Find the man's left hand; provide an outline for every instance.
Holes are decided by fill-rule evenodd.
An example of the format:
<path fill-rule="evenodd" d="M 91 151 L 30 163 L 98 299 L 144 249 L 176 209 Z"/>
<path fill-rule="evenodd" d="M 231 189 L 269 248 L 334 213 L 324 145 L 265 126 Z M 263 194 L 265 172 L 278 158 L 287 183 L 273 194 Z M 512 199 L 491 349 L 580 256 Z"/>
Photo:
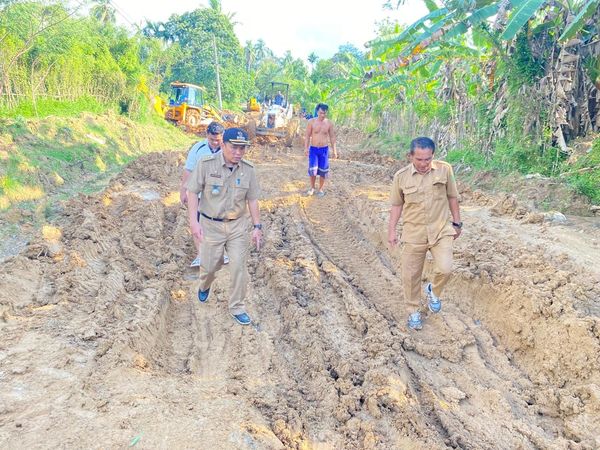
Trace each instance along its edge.
<path fill-rule="evenodd" d="M 262 239 L 262 230 L 258 229 L 255 228 L 252 232 L 252 241 L 255 243 L 257 251 L 259 251 L 261 247 Z"/>
<path fill-rule="evenodd" d="M 453 226 L 455 233 L 453 237 L 454 240 L 456 240 L 461 234 L 462 229 L 458 227 L 455 227 Z"/>

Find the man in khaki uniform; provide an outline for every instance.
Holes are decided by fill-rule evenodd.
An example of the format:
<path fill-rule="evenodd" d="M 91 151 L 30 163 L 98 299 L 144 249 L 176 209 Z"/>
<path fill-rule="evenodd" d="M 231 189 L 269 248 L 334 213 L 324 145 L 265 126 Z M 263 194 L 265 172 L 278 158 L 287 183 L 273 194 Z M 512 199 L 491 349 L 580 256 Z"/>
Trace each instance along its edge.
<path fill-rule="evenodd" d="M 228 128 L 223 135 L 222 152 L 202 158 L 196 166 L 187 183 L 187 191 L 189 219 L 192 233 L 200 243 L 200 280 L 198 294 L 199 301 L 204 304 L 208 299 L 211 285 L 217 272 L 223 264 L 223 253 L 225 248 L 229 256 L 232 282 L 232 289 L 229 304 L 229 311 L 236 321 L 244 326 L 250 324 L 251 320 L 245 310 L 244 299 L 246 294 L 248 277 L 246 265 L 249 248 L 247 210 L 249 210 L 253 226 L 252 240 L 259 250 L 262 238 L 262 229 L 258 201 L 260 190 L 253 165 L 242 158 L 250 142 L 246 133 L 239 128 Z M 197 193 L 202 193 L 199 201 Z"/>
<path fill-rule="evenodd" d="M 435 313 L 441 311 L 441 301 L 439 297 L 451 274 L 452 262 L 452 241 L 460 236 L 462 227 L 458 202 L 458 192 L 451 164 L 434 159 L 435 145 L 431 139 L 424 137 L 418 137 L 411 142 L 410 151 L 411 163 L 397 172 L 394 176 L 390 197 L 391 207 L 388 229 L 388 242 L 392 248 L 398 244 L 396 227 L 400 218 L 404 213 L 402 237 L 401 269 L 404 297 L 412 312 L 409 316 L 408 325 L 411 329 L 422 329 L 421 310 L 421 280 L 426 254 L 429 250 L 433 256 L 435 268 L 432 282 L 427 284 L 424 289 L 429 309 Z M 452 218 L 450 222 L 449 212 Z"/>

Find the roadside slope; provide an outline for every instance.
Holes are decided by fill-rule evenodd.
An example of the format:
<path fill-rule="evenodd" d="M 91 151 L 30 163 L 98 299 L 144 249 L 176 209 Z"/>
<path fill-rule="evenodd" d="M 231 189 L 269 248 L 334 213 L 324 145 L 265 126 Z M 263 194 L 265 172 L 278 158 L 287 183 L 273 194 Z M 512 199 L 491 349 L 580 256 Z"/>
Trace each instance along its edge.
<path fill-rule="evenodd" d="M 181 149 L 192 141 L 193 137 L 157 118 L 144 123 L 136 122 L 115 114 L 94 115 L 85 113 L 77 117 L 48 117 L 41 119 L 0 119 L 0 262 L 6 255 L 15 254 L 39 227 L 59 214 L 63 201 L 81 193 L 99 192 L 107 185 L 109 180 L 128 163 L 141 155 L 156 151 L 166 151 L 172 149 Z"/>

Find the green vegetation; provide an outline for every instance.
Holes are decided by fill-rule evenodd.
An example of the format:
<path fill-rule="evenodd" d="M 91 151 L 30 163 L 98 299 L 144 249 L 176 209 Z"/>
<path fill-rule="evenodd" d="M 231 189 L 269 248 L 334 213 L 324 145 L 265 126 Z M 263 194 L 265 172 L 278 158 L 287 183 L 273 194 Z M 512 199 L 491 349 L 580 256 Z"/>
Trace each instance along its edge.
<path fill-rule="evenodd" d="M 105 111 L 106 107 L 92 97 L 88 97 L 84 96 L 75 100 L 62 100 L 43 98 L 34 103 L 29 99 L 21 101 L 11 108 L 4 105 L 3 109 L 0 109 L 0 116 L 18 116 L 26 118 L 54 116 L 75 117 L 84 112 L 101 113 Z"/>
<path fill-rule="evenodd" d="M 589 197 L 595 205 L 600 205 L 600 138 L 595 140 L 590 152 L 578 159 L 575 164 L 567 168 L 565 175 L 570 184 L 574 186 L 580 193 Z"/>
<path fill-rule="evenodd" d="M 98 189 L 98 181 L 105 180 L 130 161 L 142 154 L 154 151 L 176 150 L 190 144 L 193 139 L 163 121 L 143 123 L 135 122 L 114 114 L 97 115 L 85 114 L 78 118 L 54 117 L 32 121 L 2 119 L 0 123 L 0 211 L 15 204 L 40 201 L 50 195 L 58 196 L 67 193 Z"/>
<path fill-rule="evenodd" d="M 379 144 L 386 152 L 404 157 L 411 137 L 427 135 L 435 138 L 443 155 L 453 162 L 467 165 L 476 170 L 489 170 L 506 174 L 538 174 L 565 180 L 596 203 L 600 195 L 600 185 L 597 178 L 599 166 L 593 152 L 579 159 L 573 157 L 576 140 L 600 131 L 600 111 L 588 103 L 590 98 L 598 98 L 598 47 L 583 45 L 599 33 L 598 10 L 600 0 L 589 0 L 583 3 L 551 4 L 540 1 L 517 0 L 509 2 L 485 0 L 475 3 L 456 3 L 427 2 L 430 13 L 405 29 L 395 24 L 383 24 L 379 37 L 370 43 L 371 51 L 346 69 L 345 85 L 336 91 L 342 95 L 333 109 L 349 111 L 338 106 L 339 101 L 365 106 L 338 120 L 363 124 L 365 131 L 379 130 Z M 569 24 L 566 19 L 569 15 L 578 17 Z M 579 38 L 567 44 L 568 38 Z"/>

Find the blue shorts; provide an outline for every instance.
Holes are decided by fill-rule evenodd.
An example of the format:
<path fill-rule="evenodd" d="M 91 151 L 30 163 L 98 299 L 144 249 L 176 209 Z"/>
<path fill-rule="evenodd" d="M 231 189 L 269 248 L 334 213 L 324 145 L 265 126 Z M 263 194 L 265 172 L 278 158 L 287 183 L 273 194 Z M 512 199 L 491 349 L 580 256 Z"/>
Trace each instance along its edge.
<path fill-rule="evenodd" d="M 309 150 L 309 154 L 308 175 L 311 176 L 329 177 L 329 172 L 328 146 L 322 147 L 318 147 L 310 146 Z"/>

